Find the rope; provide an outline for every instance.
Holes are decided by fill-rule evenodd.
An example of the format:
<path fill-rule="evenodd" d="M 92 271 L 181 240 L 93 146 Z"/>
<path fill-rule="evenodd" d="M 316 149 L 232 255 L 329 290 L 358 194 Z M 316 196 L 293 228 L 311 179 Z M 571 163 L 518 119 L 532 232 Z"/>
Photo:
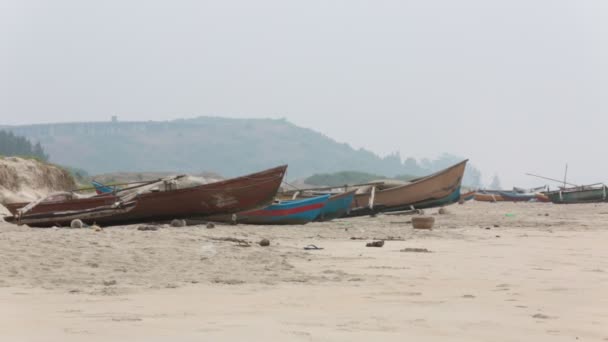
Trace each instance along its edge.
<path fill-rule="evenodd" d="M 286 181 L 283 180 L 282 183 L 287 185 L 293 188 L 298 191 L 299 191 L 303 190 L 301 189 L 296 186 L 291 184 Z"/>

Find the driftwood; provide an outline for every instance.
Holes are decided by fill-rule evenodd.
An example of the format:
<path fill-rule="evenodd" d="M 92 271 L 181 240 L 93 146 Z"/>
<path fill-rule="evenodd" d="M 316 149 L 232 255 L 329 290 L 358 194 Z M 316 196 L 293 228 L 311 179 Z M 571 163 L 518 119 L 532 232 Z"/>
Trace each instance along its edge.
<path fill-rule="evenodd" d="M 421 210 L 415 209 L 413 210 L 407 210 L 388 212 L 382 212 L 383 215 L 411 215 L 420 214 L 421 212 Z"/>
<path fill-rule="evenodd" d="M 246 240 L 229 237 L 222 237 L 216 238 L 212 237 L 209 239 L 217 241 L 222 241 L 233 242 L 238 244 L 238 246 L 245 247 L 250 247 L 250 243 L 247 241 Z"/>
<path fill-rule="evenodd" d="M 407 240 L 400 237 L 395 237 L 389 236 L 387 237 L 379 238 L 373 237 L 375 238 L 371 238 L 371 240 L 393 241 L 405 241 Z M 366 237 L 352 237 L 349 239 L 354 240 L 370 240 L 370 238 Z"/>

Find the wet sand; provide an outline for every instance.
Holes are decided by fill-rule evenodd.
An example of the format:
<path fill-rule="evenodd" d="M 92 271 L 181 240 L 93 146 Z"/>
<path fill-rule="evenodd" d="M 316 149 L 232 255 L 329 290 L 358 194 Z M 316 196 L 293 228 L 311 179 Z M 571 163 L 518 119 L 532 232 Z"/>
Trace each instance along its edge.
<path fill-rule="evenodd" d="M 213 230 L 202 225 L 183 228 L 160 227 L 158 231 L 140 231 L 134 226 L 107 228 L 100 232 L 89 229 L 32 229 L 0 223 L 0 337 L 7 341 L 136 341 L 262 340 L 330 341 L 399 340 L 410 337 L 420 341 L 576 341 L 608 341 L 608 205 L 559 205 L 526 203 L 471 203 L 447 207 L 448 215 L 437 215 L 436 210 L 426 211 L 437 219 L 433 231 L 413 231 L 409 216 L 379 216 L 287 227 L 217 225 Z M 381 249 L 364 247 L 372 239 L 389 239 Z M 234 238 L 252 242 L 249 247 L 217 239 Z M 268 237 L 271 247 L 261 247 L 254 242 Z M 323 250 L 304 251 L 303 246 L 315 244 Z M 407 248 L 426 248 L 429 252 L 402 251 Z"/>

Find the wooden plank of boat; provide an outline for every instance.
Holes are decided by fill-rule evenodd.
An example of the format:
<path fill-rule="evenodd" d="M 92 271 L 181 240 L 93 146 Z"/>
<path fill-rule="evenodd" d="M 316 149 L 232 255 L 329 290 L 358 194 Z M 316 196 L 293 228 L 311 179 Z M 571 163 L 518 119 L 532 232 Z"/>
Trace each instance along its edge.
<path fill-rule="evenodd" d="M 248 175 L 193 187 L 163 191 L 141 193 L 137 192 L 125 195 L 108 194 L 85 198 L 75 198 L 53 201 L 45 201 L 37 205 L 26 215 L 47 214 L 55 212 L 80 211 L 112 205 L 117 202 L 132 200 L 126 196 L 132 196 L 137 205 L 130 211 L 96 219 L 95 222 L 102 225 L 110 225 L 174 219 L 180 218 L 203 217 L 218 214 L 229 214 L 255 208 L 259 208 L 272 203 L 284 177 L 287 166 L 285 165 Z M 15 215 L 19 209 L 29 203 L 8 204 L 9 210 Z M 57 224 L 56 219 L 51 218 L 47 221 L 36 222 L 34 226 L 47 226 Z M 85 223 L 92 224 L 93 220 L 86 219 Z M 63 225 L 70 221 L 58 222 Z"/>
<path fill-rule="evenodd" d="M 444 205 L 456 202 L 460 199 L 460 188 L 467 160 L 457 164 L 431 175 L 413 180 L 409 183 L 404 185 L 388 189 L 375 191 L 373 205 L 384 207 L 383 211 L 399 210 L 403 210 L 413 206 L 415 209 L 426 208 Z M 370 193 L 356 194 L 352 207 L 356 209 L 368 207 L 372 196 Z"/>
<path fill-rule="evenodd" d="M 66 223 L 70 222 L 75 219 L 79 219 L 83 221 L 96 222 L 110 216 L 127 213 L 134 209 L 137 203 L 133 201 L 124 204 L 100 207 L 83 210 L 59 212 L 32 214 L 21 217 L 10 216 L 4 219 L 8 222 L 15 223 L 19 225 L 41 226 L 48 226 L 49 220 L 54 222 L 53 226 L 61 226 Z"/>

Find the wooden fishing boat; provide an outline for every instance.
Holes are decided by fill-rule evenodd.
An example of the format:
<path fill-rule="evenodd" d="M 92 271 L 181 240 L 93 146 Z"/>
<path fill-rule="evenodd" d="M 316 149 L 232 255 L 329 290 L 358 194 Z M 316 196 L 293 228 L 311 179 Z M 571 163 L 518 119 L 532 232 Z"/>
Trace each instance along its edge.
<path fill-rule="evenodd" d="M 330 194 L 304 199 L 283 201 L 273 204 L 261 209 L 240 212 L 232 215 L 220 215 L 209 217 L 210 221 L 252 224 L 269 225 L 304 224 L 311 222 L 317 218 L 328 201 Z"/>
<path fill-rule="evenodd" d="M 513 191 L 519 193 L 529 193 L 527 194 L 534 193 L 539 193 L 547 190 L 549 188 L 546 186 L 547 185 L 533 188 L 531 188 L 513 187 Z"/>
<path fill-rule="evenodd" d="M 608 189 L 604 184 L 600 187 L 585 187 L 565 189 L 556 191 L 547 192 L 545 194 L 551 202 L 558 204 L 592 203 L 604 202 L 607 201 Z"/>
<path fill-rule="evenodd" d="M 349 213 L 351 205 L 354 199 L 355 194 L 357 190 L 349 191 L 337 194 L 331 195 L 318 216 L 314 221 L 329 221 L 334 219 L 339 218 Z"/>
<path fill-rule="evenodd" d="M 68 225 L 71 219 L 66 219 L 57 213 L 69 212 L 76 213 L 103 208 L 124 206 L 128 203 L 135 202 L 134 207 L 127 211 L 94 218 L 84 215 L 83 221 L 89 224 L 96 223 L 102 225 L 110 225 L 185 218 L 203 217 L 218 214 L 229 214 L 266 206 L 273 201 L 283 179 L 287 166 L 285 165 L 256 173 L 213 183 L 179 189 L 171 188 L 171 181 L 159 182 L 165 186 L 164 191 L 156 190 L 146 192 L 134 190 L 108 194 L 104 194 L 87 198 L 77 198 L 72 194 L 62 194 L 58 196 L 52 196 L 27 207 L 28 203 L 13 203 L 6 206 L 13 215 L 7 220 L 20 224 L 39 226 Z M 27 212 L 19 211 L 27 208 Z"/>
<path fill-rule="evenodd" d="M 538 193 L 534 195 L 537 202 L 548 203 L 546 202 L 551 202 L 551 201 L 548 196 L 543 193 Z"/>
<path fill-rule="evenodd" d="M 15 217 L 11 217 L 5 218 L 6 221 L 21 224 L 27 224 L 33 227 L 41 226 L 42 227 L 47 226 L 49 221 L 58 222 L 63 222 L 68 223 L 75 219 L 79 219 L 84 222 L 93 222 L 102 221 L 106 218 L 122 214 L 128 213 L 136 207 L 136 201 L 125 202 L 117 202 L 111 205 L 105 205 L 88 209 L 76 210 L 58 211 L 50 213 L 37 213 L 29 214 L 20 221 L 15 221 Z"/>
<path fill-rule="evenodd" d="M 463 201 L 469 201 L 473 199 L 476 193 L 476 191 L 469 191 L 469 192 L 462 194 L 461 193 L 460 200 Z"/>
<path fill-rule="evenodd" d="M 376 206 L 382 207 L 384 211 L 395 211 L 411 209 L 411 208 L 420 209 L 441 206 L 457 202 L 460 198 L 460 188 L 466 164 L 468 159 L 457 164 L 431 175 L 413 180 L 407 184 L 395 187 L 376 191 L 373 187 L 370 192 L 356 194 L 351 208 L 356 212 L 363 212 L 362 208 L 372 208 Z"/>
<path fill-rule="evenodd" d="M 506 200 L 503 197 L 497 193 L 492 193 L 478 192 L 474 195 L 474 199 L 475 201 L 488 202 L 498 202 Z"/>
<path fill-rule="evenodd" d="M 531 200 L 536 198 L 535 194 L 529 193 L 520 193 L 513 191 L 499 191 L 498 194 L 502 197 L 504 201 L 521 202 L 527 202 Z"/>

